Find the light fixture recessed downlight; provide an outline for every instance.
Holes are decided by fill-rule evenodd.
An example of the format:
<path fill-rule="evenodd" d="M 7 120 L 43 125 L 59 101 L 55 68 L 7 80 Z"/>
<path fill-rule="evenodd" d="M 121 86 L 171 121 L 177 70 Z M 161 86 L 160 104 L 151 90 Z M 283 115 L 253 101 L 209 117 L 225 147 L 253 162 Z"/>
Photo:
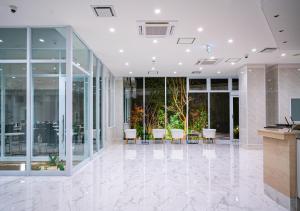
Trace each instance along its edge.
<path fill-rule="evenodd" d="M 204 29 L 202 27 L 198 27 L 197 30 L 198 32 L 202 32 Z"/>
<path fill-rule="evenodd" d="M 234 40 L 232 39 L 228 39 L 228 43 L 230 43 L 230 44 L 234 42 Z"/>
<path fill-rule="evenodd" d="M 156 14 L 160 14 L 161 13 L 161 9 L 157 8 L 154 10 L 155 15 Z"/>
<path fill-rule="evenodd" d="M 132 74 L 134 72 L 129 72 L 129 74 Z"/>
<path fill-rule="evenodd" d="M 199 67 L 199 70 L 203 70 L 203 67 Z"/>
<path fill-rule="evenodd" d="M 213 56 L 211 56 L 210 59 L 213 60 L 216 58 Z"/>
<path fill-rule="evenodd" d="M 174 71 L 174 75 L 175 74 L 178 72 Z"/>
<path fill-rule="evenodd" d="M 119 53 L 124 53 L 124 51 L 125 50 L 121 49 L 120 48 Z"/>
<path fill-rule="evenodd" d="M 179 62 L 178 65 L 181 66 L 184 64 L 181 62 Z"/>
<path fill-rule="evenodd" d="M 129 66 L 129 62 L 125 62 L 125 66 Z"/>
<path fill-rule="evenodd" d="M 152 67 L 151 70 L 154 71 L 155 69 L 155 67 Z"/>
<path fill-rule="evenodd" d="M 158 42 L 158 40 L 154 39 L 152 42 L 155 44 L 159 43 Z"/>
<path fill-rule="evenodd" d="M 3 43 L 3 41 L 4 40 L 0 39 L 0 43 Z"/>
<path fill-rule="evenodd" d="M 257 51 L 257 50 L 258 49 L 254 48 L 251 50 L 253 53 Z"/>
<path fill-rule="evenodd" d="M 220 70 L 219 72 L 218 70 L 217 74 L 221 74 Z"/>
<path fill-rule="evenodd" d="M 112 33 L 115 32 L 115 28 L 111 27 L 110 29 L 109 27 L 109 31 Z"/>
<path fill-rule="evenodd" d="M 286 53 L 281 53 L 281 57 L 285 57 L 286 55 Z"/>
<path fill-rule="evenodd" d="M 185 51 L 186 53 L 190 53 L 192 51 L 190 49 L 186 49 Z"/>
<path fill-rule="evenodd" d="M 231 62 L 231 65 L 235 65 L 235 62 Z"/>
<path fill-rule="evenodd" d="M 43 43 L 45 42 L 45 40 L 41 38 L 39 38 L 39 41 Z"/>
<path fill-rule="evenodd" d="M 155 55 L 154 57 L 153 55 L 152 60 L 155 61 L 156 59 Z"/>

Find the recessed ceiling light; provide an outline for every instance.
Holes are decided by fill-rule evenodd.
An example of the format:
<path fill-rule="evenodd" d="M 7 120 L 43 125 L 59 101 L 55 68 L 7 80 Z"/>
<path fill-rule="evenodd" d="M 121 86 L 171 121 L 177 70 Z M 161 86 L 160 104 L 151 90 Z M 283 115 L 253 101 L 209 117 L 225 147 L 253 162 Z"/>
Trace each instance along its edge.
<path fill-rule="evenodd" d="M 2 41 L 4 40 L 0 39 L 0 43 L 4 42 Z"/>
<path fill-rule="evenodd" d="M 228 39 L 228 43 L 233 43 L 235 41 L 232 39 Z"/>
<path fill-rule="evenodd" d="M 203 67 L 199 67 L 199 70 L 203 70 Z"/>
<path fill-rule="evenodd" d="M 154 56 L 153 55 L 152 60 L 156 60 L 156 57 Z"/>
<path fill-rule="evenodd" d="M 212 60 L 216 58 L 213 56 L 211 56 L 210 59 L 212 59 Z"/>
<path fill-rule="evenodd" d="M 162 11 L 158 8 L 154 10 L 155 15 L 156 14 L 160 14 L 161 12 Z"/>
<path fill-rule="evenodd" d="M 10 78 L 14 79 L 17 77 L 13 76 Z"/>
<path fill-rule="evenodd" d="M 155 67 L 152 67 L 151 70 L 155 70 Z"/>
<path fill-rule="evenodd" d="M 126 61 L 125 66 L 129 66 L 129 63 L 127 62 Z"/>
<path fill-rule="evenodd" d="M 186 49 L 185 52 L 190 53 L 192 51 L 190 49 Z"/>
<path fill-rule="evenodd" d="M 198 33 L 199 32 L 202 32 L 204 30 L 202 29 L 204 28 L 201 27 L 197 28 Z"/>
<path fill-rule="evenodd" d="M 179 62 L 178 65 L 181 66 L 184 64 L 181 62 Z"/>
<path fill-rule="evenodd" d="M 286 55 L 286 53 L 281 53 L 281 57 L 287 56 Z"/>
<path fill-rule="evenodd" d="M 132 74 L 132 72 L 129 72 L 129 74 Z"/>
<path fill-rule="evenodd" d="M 113 27 L 109 28 L 109 31 L 113 33 L 114 31 L 115 33 L 115 28 L 111 28 Z"/>
<path fill-rule="evenodd" d="M 178 72 L 174 71 L 174 75 L 175 74 Z"/>
<path fill-rule="evenodd" d="M 218 70 L 217 74 L 221 74 L 220 70 L 219 72 Z"/>
<path fill-rule="evenodd" d="M 153 42 L 154 44 L 158 43 L 158 40 L 154 39 Z"/>
<path fill-rule="evenodd" d="M 45 40 L 41 38 L 38 40 L 43 43 L 45 42 Z"/>
<path fill-rule="evenodd" d="M 119 53 L 124 53 L 124 51 L 125 50 L 121 49 L 120 48 Z"/>
<path fill-rule="evenodd" d="M 235 65 L 235 62 L 231 62 L 231 65 Z"/>
<path fill-rule="evenodd" d="M 255 52 L 258 50 L 255 48 L 254 48 L 250 51 Z"/>

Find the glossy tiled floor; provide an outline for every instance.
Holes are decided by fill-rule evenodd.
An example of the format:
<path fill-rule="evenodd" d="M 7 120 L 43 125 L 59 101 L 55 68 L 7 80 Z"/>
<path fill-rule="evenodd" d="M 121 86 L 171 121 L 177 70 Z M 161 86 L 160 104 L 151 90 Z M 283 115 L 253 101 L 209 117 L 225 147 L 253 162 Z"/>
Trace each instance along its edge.
<path fill-rule="evenodd" d="M 35 211 L 88 211 L 99 210 L 108 211 L 112 210 L 127 211 L 146 211 L 151 210 L 160 211 L 176 211 L 229 210 L 239 211 L 243 210 L 268 211 L 286 210 L 264 195 L 262 176 L 262 150 L 243 150 L 236 145 L 219 144 L 215 145 L 188 145 L 152 144 L 150 145 L 114 145 L 106 149 L 101 156 L 95 159 L 81 171 L 71 177 L 0 177 L 0 211 L 14 210 Z"/>

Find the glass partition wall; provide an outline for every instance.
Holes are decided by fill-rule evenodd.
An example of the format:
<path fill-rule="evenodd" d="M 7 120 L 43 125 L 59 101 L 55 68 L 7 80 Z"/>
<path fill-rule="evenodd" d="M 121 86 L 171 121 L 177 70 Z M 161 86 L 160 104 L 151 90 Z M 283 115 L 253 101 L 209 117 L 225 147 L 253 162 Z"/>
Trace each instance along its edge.
<path fill-rule="evenodd" d="M 188 139 L 202 136 L 202 128 L 212 128 L 216 129 L 218 139 L 225 140 L 229 140 L 232 132 L 238 133 L 238 122 L 236 118 L 239 114 L 235 114 L 235 119 L 231 118 L 230 113 L 239 111 L 235 107 L 236 101 L 230 100 L 232 96 L 238 97 L 238 79 L 234 78 L 195 78 L 173 77 L 148 77 L 144 78 L 124 78 L 124 117 L 125 123 L 124 128 L 133 128 L 137 129 L 138 138 L 142 140 L 153 140 L 152 133 L 152 129 L 157 128 L 166 128 L 166 139 L 171 139 L 170 129 L 183 129 Z M 234 124 L 234 131 L 232 128 L 231 124 Z"/>
<path fill-rule="evenodd" d="M 0 175 L 70 175 L 102 148 L 102 77 L 102 63 L 74 32 L 71 27 L 42 27 L 38 28 L 29 27 L 25 28 L 0 28 L 0 114 L 1 123 L 0 128 L 1 135 L 0 146 Z"/>

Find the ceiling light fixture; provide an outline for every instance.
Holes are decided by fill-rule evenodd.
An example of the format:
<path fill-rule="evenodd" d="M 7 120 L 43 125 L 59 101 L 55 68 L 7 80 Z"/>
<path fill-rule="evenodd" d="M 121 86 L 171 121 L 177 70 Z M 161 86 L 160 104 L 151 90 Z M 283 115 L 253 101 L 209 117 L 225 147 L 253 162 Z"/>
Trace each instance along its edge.
<path fill-rule="evenodd" d="M 217 74 L 221 74 L 220 70 L 219 72 L 218 70 Z"/>
<path fill-rule="evenodd" d="M 235 62 L 231 62 L 231 65 L 235 65 Z"/>
<path fill-rule="evenodd" d="M 178 72 L 174 71 L 174 75 L 175 74 Z"/>
<path fill-rule="evenodd" d="M 156 14 L 160 14 L 161 12 L 162 11 L 158 8 L 154 10 L 155 15 Z"/>
<path fill-rule="evenodd" d="M 253 53 L 257 51 L 257 50 L 258 49 L 254 48 L 251 50 Z"/>
<path fill-rule="evenodd" d="M 120 48 L 119 53 L 124 53 L 124 51 L 125 50 L 121 49 Z"/>
<path fill-rule="evenodd" d="M 230 44 L 234 42 L 234 40 L 232 39 L 228 39 L 228 43 L 230 43 Z"/>
<path fill-rule="evenodd" d="M 10 78 L 14 79 L 17 77 L 13 76 Z"/>
<path fill-rule="evenodd" d="M 45 42 L 45 40 L 41 38 L 38 40 L 43 43 Z"/>
<path fill-rule="evenodd" d="M 151 70 L 155 70 L 155 67 L 152 67 Z"/>
<path fill-rule="evenodd" d="M 286 55 L 286 53 L 281 53 L 281 57 L 285 57 Z"/>
<path fill-rule="evenodd" d="M 0 43 L 4 42 L 2 41 L 4 40 L 0 39 Z"/>
<path fill-rule="evenodd" d="M 129 63 L 127 62 L 126 61 L 125 66 L 129 66 Z"/>
<path fill-rule="evenodd" d="M 201 27 L 197 28 L 198 33 L 199 32 L 202 32 L 204 29 Z"/>
<path fill-rule="evenodd" d="M 155 55 L 154 57 L 153 55 L 152 60 L 154 60 L 155 62 L 156 58 Z"/>
<path fill-rule="evenodd" d="M 199 70 L 203 70 L 203 67 L 199 67 Z"/>
<path fill-rule="evenodd" d="M 211 56 L 210 59 L 213 60 L 216 58 L 213 56 Z"/>
<path fill-rule="evenodd" d="M 192 51 L 190 49 L 186 49 L 185 52 L 190 53 Z"/>
<path fill-rule="evenodd" d="M 153 42 L 155 44 L 159 43 L 158 42 L 158 40 L 154 39 Z"/>
<path fill-rule="evenodd" d="M 184 64 L 181 62 L 179 62 L 178 65 L 181 66 Z"/>
<path fill-rule="evenodd" d="M 109 31 L 113 33 L 114 31 L 115 33 L 115 28 L 111 28 L 113 27 L 109 28 Z"/>
<path fill-rule="evenodd" d="M 129 74 L 132 74 L 132 72 L 129 72 Z"/>

